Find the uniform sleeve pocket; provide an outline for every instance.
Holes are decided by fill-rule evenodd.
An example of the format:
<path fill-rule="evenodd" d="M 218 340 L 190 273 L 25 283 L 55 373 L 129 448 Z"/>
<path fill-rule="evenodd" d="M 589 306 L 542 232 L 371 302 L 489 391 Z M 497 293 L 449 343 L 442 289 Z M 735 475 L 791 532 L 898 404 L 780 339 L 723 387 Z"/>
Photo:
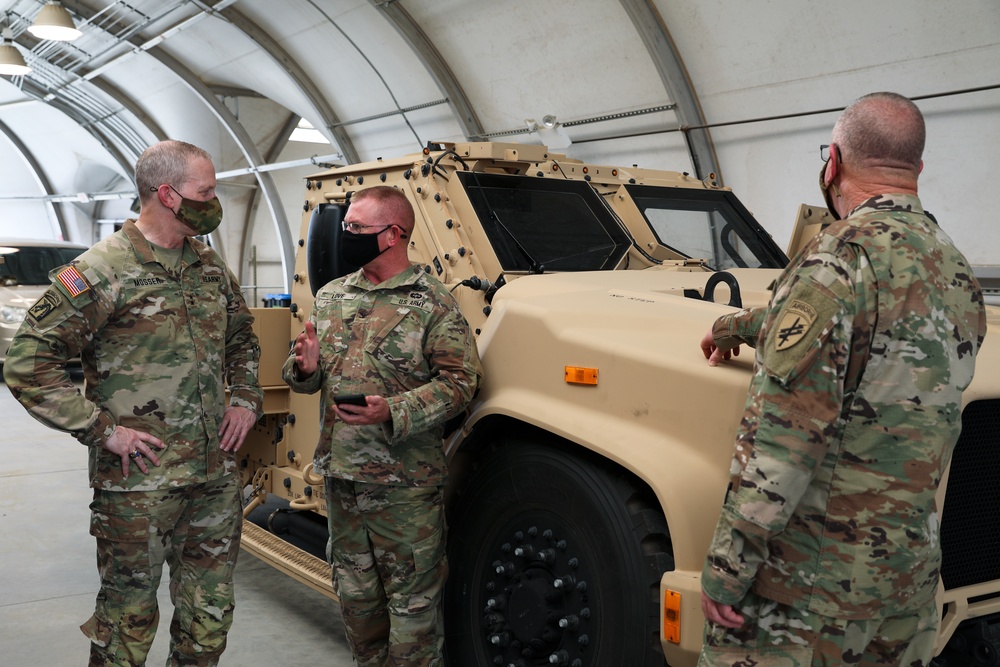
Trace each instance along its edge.
<path fill-rule="evenodd" d="M 808 372 L 819 356 L 821 350 L 830 338 L 834 328 L 842 317 L 842 305 L 827 293 L 816 290 L 810 292 L 795 294 L 783 306 L 772 322 L 766 337 L 764 349 L 759 355 L 761 364 L 769 375 L 787 389 Z"/>

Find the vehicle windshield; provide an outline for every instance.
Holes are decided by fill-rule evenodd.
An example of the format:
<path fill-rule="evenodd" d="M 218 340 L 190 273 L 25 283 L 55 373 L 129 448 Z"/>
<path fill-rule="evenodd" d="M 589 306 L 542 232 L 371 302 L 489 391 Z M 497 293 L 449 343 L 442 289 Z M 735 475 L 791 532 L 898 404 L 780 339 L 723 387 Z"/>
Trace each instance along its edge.
<path fill-rule="evenodd" d="M 21 285 L 48 285 L 50 281 L 48 276 L 51 270 L 68 263 L 82 253 L 82 249 L 68 247 L 0 245 L 0 285 L 6 286 Z"/>
<path fill-rule="evenodd" d="M 705 259 L 711 269 L 718 270 L 737 268 L 783 268 L 788 261 L 784 253 L 733 194 L 727 191 L 628 185 L 626 189 L 661 244 L 687 257 Z"/>
<path fill-rule="evenodd" d="M 521 176 L 459 172 L 459 176 L 479 217 L 504 270 L 533 272 L 552 271 L 586 271 L 612 269 L 616 267 L 628 251 L 631 240 L 589 184 L 583 181 L 529 178 Z"/>

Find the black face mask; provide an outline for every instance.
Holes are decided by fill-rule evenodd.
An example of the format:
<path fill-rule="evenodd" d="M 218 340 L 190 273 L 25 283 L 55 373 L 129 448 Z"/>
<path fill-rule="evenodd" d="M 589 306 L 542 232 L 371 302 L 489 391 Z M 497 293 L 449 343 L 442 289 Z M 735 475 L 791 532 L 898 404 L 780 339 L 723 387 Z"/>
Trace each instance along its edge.
<path fill-rule="evenodd" d="M 359 267 L 363 267 L 381 255 L 385 251 L 380 251 L 378 238 L 389 226 L 377 233 L 367 234 L 358 234 L 342 231 L 340 241 L 340 257 L 347 264 Z"/>

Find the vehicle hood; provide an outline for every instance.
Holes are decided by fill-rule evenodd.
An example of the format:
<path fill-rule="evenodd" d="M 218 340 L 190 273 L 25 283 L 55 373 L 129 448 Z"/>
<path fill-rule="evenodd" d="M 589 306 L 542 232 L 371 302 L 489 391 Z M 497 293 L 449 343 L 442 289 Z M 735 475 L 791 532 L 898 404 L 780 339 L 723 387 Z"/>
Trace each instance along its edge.
<path fill-rule="evenodd" d="M 48 287 L 44 285 L 20 285 L 18 286 L 0 286 L 0 302 L 8 305 L 20 307 L 29 308 L 44 292 Z"/>

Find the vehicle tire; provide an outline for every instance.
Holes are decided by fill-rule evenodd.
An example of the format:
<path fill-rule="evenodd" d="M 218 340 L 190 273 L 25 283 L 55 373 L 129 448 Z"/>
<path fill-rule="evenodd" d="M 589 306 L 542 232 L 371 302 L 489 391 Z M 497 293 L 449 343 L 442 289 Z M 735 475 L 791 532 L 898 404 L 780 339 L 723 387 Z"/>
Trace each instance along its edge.
<path fill-rule="evenodd" d="M 453 501 L 449 541 L 450 573 L 445 593 L 445 617 L 448 664 L 454 666 L 520 665 L 525 667 L 556 664 L 579 667 L 663 667 L 664 661 L 659 642 L 659 583 L 662 572 L 674 567 L 665 519 L 648 489 L 625 474 L 608 472 L 610 464 L 588 459 L 554 443 L 507 442 L 486 455 L 464 485 L 465 491 Z"/>
<path fill-rule="evenodd" d="M 313 297 L 324 286 L 331 281 L 355 271 L 359 268 L 344 262 L 340 254 L 342 231 L 342 223 L 348 207 L 342 204 L 320 204 L 312 210 L 307 237 L 307 273 Z"/>

